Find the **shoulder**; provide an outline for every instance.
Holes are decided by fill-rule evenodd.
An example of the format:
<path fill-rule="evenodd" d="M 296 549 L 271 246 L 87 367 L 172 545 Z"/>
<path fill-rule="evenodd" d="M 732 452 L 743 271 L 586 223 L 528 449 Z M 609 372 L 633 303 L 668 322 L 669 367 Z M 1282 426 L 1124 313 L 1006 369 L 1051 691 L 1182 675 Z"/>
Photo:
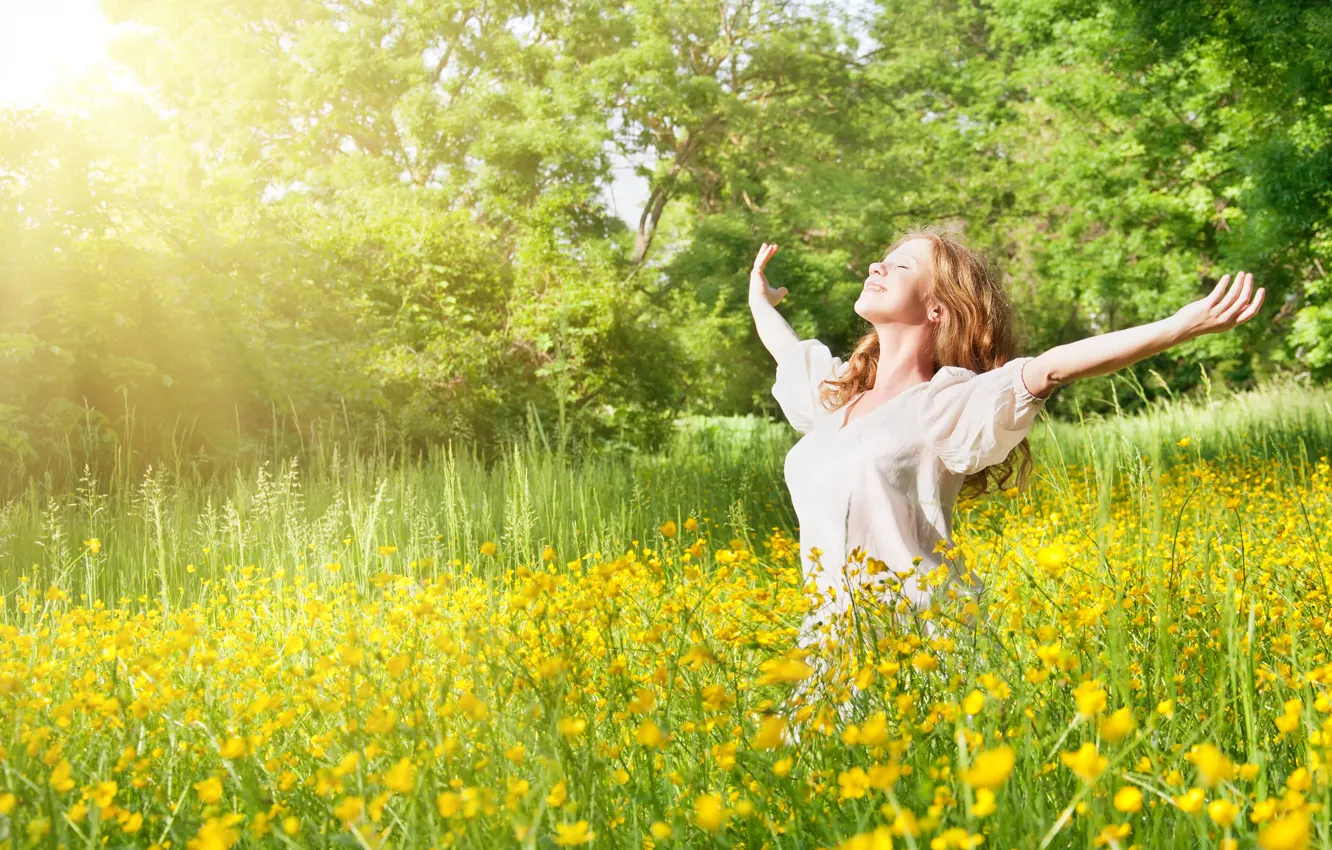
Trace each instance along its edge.
<path fill-rule="evenodd" d="M 972 382 L 978 377 L 988 373 L 978 373 L 970 369 L 958 366 L 941 366 L 926 385 L 922 394 L 928 399 L 933 399 L 942 396 L 952 396 L 964 387 L 975 386 Z"/>
<path fill-rule="evenodd" d="M 959 366 L 941 366 L 929 382 L 931 386 L 937 385 L 944 386 L 972 379 L 981 373 Z"/>
<path fill-rule="evenodd" d="M 1038 405 L 1047 399 L 1032 395 L 1026 386 L 1022 373 L 1025 363 L 1033 358 L 1025 356 L 1014 358 L 994 368 L 981 372 L 958 366 L 947 366 L 939 368 L 929 383 L 924 394 L 928 402 L 938 405 L 960 404 L 962 399 L 988 399 L 991 403 L 999 405 L 1013 404 L 1024 407 Z"/>
<path fill-rule="evenodd" d="M 960 366 L 943 366 L 938 369 L 930 382 L 933 385 L 945 386 L 980 378 L 986 381 L 998 381 L 1011 380 L 1014 375 L 1020 374 L 1024 363 L 1033 358 L 1026 356 L 1013 358 L 1000 365 L 988 370 L 979 372 Z"/>
<path fill-rule="evenodd" d="M 840 356 L 835 355 L 827 345 L 817 338 L 807 338 L 792 344 L 777 362 L 778 372 L 801 370 L 811 376 L 821 380 L 831 377 L 840 378 L 850 367 Z"/>

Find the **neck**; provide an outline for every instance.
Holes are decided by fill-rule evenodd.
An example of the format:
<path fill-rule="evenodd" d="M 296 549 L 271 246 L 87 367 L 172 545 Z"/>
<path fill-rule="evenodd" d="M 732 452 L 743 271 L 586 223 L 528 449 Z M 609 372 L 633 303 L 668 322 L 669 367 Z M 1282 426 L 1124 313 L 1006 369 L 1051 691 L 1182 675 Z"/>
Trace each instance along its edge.
<path fill-rule="evenodd" d="M 930 380 L 934 374 L 931 329 L 926 325 L 891 324 L 875 325 L 879 340 L 879 355 L 873 391 L 893 392 Z"/>

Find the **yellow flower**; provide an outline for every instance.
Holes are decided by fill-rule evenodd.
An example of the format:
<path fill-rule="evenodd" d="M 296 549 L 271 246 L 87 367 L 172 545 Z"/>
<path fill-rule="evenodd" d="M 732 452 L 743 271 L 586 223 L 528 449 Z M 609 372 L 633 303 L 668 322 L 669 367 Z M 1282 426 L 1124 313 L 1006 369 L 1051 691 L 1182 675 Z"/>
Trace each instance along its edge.
<path fill-rule="evenodd" d="M 556 835 L 555 843 L 561 846 L 573 846 L 591 842 L 597 834 L 589 830 L 589 823 L 584 819 L 571 824 L 560 823 L 555 825 Z"/>
<path fill-rule="evenodd" d="M 486 703 L 478 698 L 472 692 L 466 692 L 459 697 L 457 701 L 458 708 L 469 718 L 475 720 L 484 720 L 489 714 L 489 709 Z"/>
<path fill-rule="evenodd" d="M 752 748 L 758 750 L 774 750 L 783 745 L 783 733 L 786 727 L 785 720 L 779 715 L 771 714 L 764 717 L 759 730 L 754 737 L 751 743 Z"/>
<path fill-rule="evenodd" d="M 1191 437 L 1185 436 L 1177 442 L 1177 445 L 1182 448 L 1189 446 L 1191 442 Z"/>
<path fill-rule="evenodd" d="M 225 759 L 235 759 L 245 756 L 247 748 L 245 742 L 242 738 L 232 737 L 224 741 L 219 747 L 220 756 Z"/>
<path fill-rule="evenodd" d="M 872 787 L 883 790 L 890 789 L 901 775 L 901 766 L 895 763 L 877 764 L 871 767 L 868 773 L 869 782 Z"/>
<path fill-rule="evenodd" d="M 542 550 L 541 557 L 544 562 L 550 562 L 555 560 L 556 553 L 552 546 L 547 545 Z"/>
<path fill-rule="evenodd" d="M 644 688 L 639 688 L 636 692 L 634 698 L 628 703 L 627 708 L 631 713 L 638 714 L 645 714 L 651 711 L 655 704 L 655 696 L 652 690 Z"/>
<path fill-rule="evenodd" d="M 773 658 L 763 662 L 760 666 L 762 672 L 756 683 L 762 685 L 783 683 L 788 684 L 800 682 L 812 674 L 814 670 L 798 658 L 791 655 L 779 658 Z"/>
<path fill-rule="evenodd" d="M 1204 790 L 1196 787 L 1191 789 L 1184 794 L 1173 798 L 1176 805 L 1183 811 L 1189 814 L 1196 814 L 1202 810 L 1204 799 Z"/>
<path fill-rule="evenodd" d="M 521 744 L 517 744 L 504 751 L 504 757 L 514 764 L 521 764 L 524 759 L 526 752 L 525 746 Z"/>
<path fill-rule="evenodd" d="M 58 792 L 63 793 L 73 788 L 75 783 L 71 776 L 71 766 L 67 759 L 61 759 L 55 766 L 52 771 L 49 780 L 51 786 Z"/>
<path fill-rule="evenodd" d="M 1068 557 L 1067 549 L 1061 544 L 1056 544 L 1038 549 L 1036 559 L 1039 566 L 1048 573 L 1054 573 L 1065 563 Z"/>
<path fill-rule="evenodd" d="M 462 799 L 460 794 L 450 791 L 440 793 L 436 799 L 437 809 L 441 817 L 447 818 L 451 818 L 457 815 L 462 805 Z"/>
<path fill-rule="evenodd" d="M 497 548 L 496 544 L 492 541 L 484 541 L 480 547 L 480 554 L 487 556 L 493 556 L 496 554 Z"/>
<path fill-rule="evenodd" d="M 105 808 L 111 805 L 114 798 L 118 790 L 118 784 L 114 781 L 102 781 L 95 784 L 91 798 L 94 804 L 100 808 Z"/>
<path fill-rule="evenodd" d="M 16 805 L 17 799 L 12 792 L 0 793 L 0 815 L 8 815 L 12 813 Z"/>
<path fill-rule="evenodd" d="M 716 663 L 717 660 L 714 652 L 704 644 L 694 644 L 680 659 L 682 665 L 694 670 L 699 670 L 705 663 Z"/>
<path fill-rule="evenodd" d="M 1101 736 L 1112 742 L 1120 741 L 1132 732 L 1136 727 L 1136 721 L 1129 707 L 1122 707 L 1100 722 L 1099 727 Z"/>
<path fill-rule="evenodd" d="M 1210 786 L 1219 781 L 1225 781 L 1231 779 L 1234 774 L 1234 766 L 1230 759 L 1216 747 L 1208 742 L 1194 746 L 1185 757 L 1198 768 L 1200 781 L 1205 786 Z"/>
<path fill-rule="evenodd" d="M 382 556 L 387 556 L 397 552 L 397 547 L 389 545 L 382 545 L 378 547 L 379 554 Z"/>
<path fill-rule="evenodd" d="M 84 541 L 84 545 L 88 547 L 92 553 L 96 554 L 100 552 L 101 546 L 101 540 L 95 537 Z"/>
<path fill-rule="evenodd" d="M 985 697 L 981 691 L 974 689 L 964 699 L 962 704 L 964 712 L 969 715 L 975 715 L 982 709 Z"/>
<path fill-rule="evenodd" d="M 635 732 L 635 737 L 640 745 L 650 748 L 658 748 L 664 745 L 665 737 L 658 725 L 650 718 L 645 718 Z"/>
<path fill-rule="evenodd" d="M 562 717 L 557 724 L 560 734 L 569 738 L 574 738 L 581 734 L 586 728 L 586 719 L 579 717 Z"/>
<path fill-rule="evenodd" d="M 1077 775 L 1088 783 L 1093 783 L 1105 769 L 1108 764 L 1108 759 L 1098 753 L 1094 744 L 1089 742 L 1084 744 L 1075 752 L 1061 752 L 1060 757 L 1064 765 L 1068 767 Z"/>
<path fill-rule="evenodd" d="M 871 832 L 861 833 L 846 839 L 837 845 L 837 850 L 893 850 L 892 830 L 889 826 L 880 825 Z"/>
<path fill-rule="evenodd" d="M 780 778 L 786 777 L 790 772 L 793 766 L 793 758 L 787 757 L 774 763 L 773 768 L 774 775 Z"/>
<path fill-rule="evenodd" d="M 1167 719 L 1171 719 L 1173 716 L 1173 700 L 1164 700 L 1159 702 L 1156 708 L 1156 712 Z"/>
<path fill-rule="evenodd" d="M 1233 803 L 1225 799 L 1215 799 L 1207 807 L 1207 814 L 1212 821 L 1222 828 L 1230 828 L 1238 813 L 1238 809 Z"/>
<path fill-rule="evenodd" d="M 725 820 L 725 813 L 720 796 L 713 794 L 704 794 L 696 797 L 694 803 L 694 822 L 700 828 L 706 831 L 714 833 L 720 830 Z"/>
<path fill-rule="evenodd" d="M 962 773 L 963 780 L 974 787 L 992 790 L 1001 786 L 1012 772 L 1015 762 L 1015 753 L 1011 746 L 1003 745 L 994 749 L 977 753 L 970 767 Z"/>
<path fill-rule="evenodd" d="M 409 794 L 415 789 L 415 766 L 410 757 L 404 757 L 385 773 L 383 784 L 389 789 L 401 794 Z"/>
<path fill-rule="evenodd" d="M 881 746 L 887 743 L 890 737 L 886 714 L 881 711 L 870 716 L 865 722 L 859 733 L 859 741 L 861 745 L 869 747 Z"/>
<path fill-rule="evenodd" d="M 1093 845 L 1099 847 L 1110 845 L 1114 847 L 1127 838 L 1131 831 L 1131 824 L 1127 822 L 1121 824 L 1110 824 L 1103 827 L 1100 832 L 1093 840 Z"/>
<path fill-rule="evenodd" d="M 240 833 L 232 827 L 244 820 L 245 816 L 238 813 L 230 813 L 219 817 L 209 818 L 200 828 L 194 839 L 187 842 L 188 850 L 227 850 L 240 840 Z"/>
<path fill-rule="evenodd" d="M 211 777 L 207 779 L 193 784 L 201 802 L 208 804 L 217 802 L 221 797 L 223 788 L 221 780 L 217 777 Z"/>
<path fill-rule="evenodd" d="M 550 793 L 547 795 L 546 802 L 549 807 L 556 808 L 562 806 L 567 799 L 567 785 L 565 780 L 561 779 L 552 789 Z"/>
<path fill-rule="evenodd" d="M 674 538 L 677 533 L 677 528 L 676 524 L 673 520 L 669 520 L 658 528 L 662 535 L 667 538 Z"/>
<path fill-rule="evenodd" d="M 920 652 L 913 656 L 911 663 L 914 668 L 923 673 L 931 672 L 937 669 L 938 663 L 936 658 L 928 653 Z"/>
<path fill-rule="evenodd" d="M 689 517 L 684 524 L 684 528 L 688 531 L 692 532 L 697 530 L 698 526 L 697 520 L 693 517 Z"/>
<path fill-rule="evenodd" d="M 1114 794 L 1113 805 L 1118 811 L 1129 814 L 1138 812 L 1142 806 L 1143 798 L 1141 792 L 1134 786 L 1123 786 Z"/>
<path fill-rule="evenodd" d="M 1250 813 L 1249 818 L 1253 823 L 1262 823 L 1271 819 L 1275 816 L 1279 800 L 1269 797 L 1254 804 Z"/>
<path fill-rule="evenodd" d="M 980 845 L 984 840 L 984 835 L 972 835 L 962 828 L 958 827 L 952 827 L 945 830 L 930 841 L 930 850 L 969 850 Z"/>
<path fill-rule="evenodd" d="M 1080 683 L 1073 693 L 1078 713 L 1082 717 L 1091 717 L 1104 711 L 1107 705 L 1107 695 L 1098 678 Z"/>
<path fill-rule="evenodd" d="M 1309 816 L 1303 809 L 1289 813 L 1261 830 L 1258 836 L 1258 846 L 1264 850 L 1303 850 L 1309 846 Z"/>
<path fill-rule="evenodd" d="M 839 796 L 841 800 L 854 799 L 860 799 L 864 797 L 869 786 L 868 776 L 862 768 L 856 767 L 838 774 Z"/>
<path fill-rule="evenodd" d="M 650 830 L 652 837 L 658 841 L 664 841 L 670 838 L 673 834 L 673 830 L 671 826 L 661 821 L 656 821 L 651 825 Z"/>
<path fill-rule="evenodd" d="M 972 814 L 978 817 L 985 817 L 993 813 L 996 809 L 994 792 L 987 788 L 979 788 L 976 792 L 976 800 L 972 807 Z"/>
<path fill-rule="evenodd" d="M 1301 792 L 1307 791 L 1311 787 L 1312 777 L 1309 770 L 1304 767 L 1298 767 L 1288 778 L 1286 784 L 1288 788 L 1294 791 Z"/>
<path fill-rule="evenodd" d="M 347 796 L 333 808 L 333 814 L 346 824 L 356 821 L 364 813 L 364 798 L 360 796 Z"/>

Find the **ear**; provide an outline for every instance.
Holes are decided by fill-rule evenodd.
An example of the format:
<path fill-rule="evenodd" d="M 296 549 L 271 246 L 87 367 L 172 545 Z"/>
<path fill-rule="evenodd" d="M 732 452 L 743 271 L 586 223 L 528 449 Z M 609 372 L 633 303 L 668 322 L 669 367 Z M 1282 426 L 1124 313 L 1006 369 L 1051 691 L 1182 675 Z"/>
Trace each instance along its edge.
<path fill-rule="evenodd" d="M 942 321 L 945 313 L 944 308 L 939 303 L 931 303 L 927 309 L 927 317 L 929 322 L 937 324 Z"/>

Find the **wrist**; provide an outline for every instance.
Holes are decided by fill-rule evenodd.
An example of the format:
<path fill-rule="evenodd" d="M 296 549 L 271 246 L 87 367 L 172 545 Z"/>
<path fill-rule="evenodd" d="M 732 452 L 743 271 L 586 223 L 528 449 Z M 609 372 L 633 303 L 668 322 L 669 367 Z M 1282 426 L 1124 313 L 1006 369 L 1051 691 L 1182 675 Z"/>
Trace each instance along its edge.
<path fill-rule="evenodd" d="M 1166 320 L 1167 328 L 1172 340 L 1172 345 L 1187 341 L 1199 335 L 1182 312 L 1177 312 Z"/>

